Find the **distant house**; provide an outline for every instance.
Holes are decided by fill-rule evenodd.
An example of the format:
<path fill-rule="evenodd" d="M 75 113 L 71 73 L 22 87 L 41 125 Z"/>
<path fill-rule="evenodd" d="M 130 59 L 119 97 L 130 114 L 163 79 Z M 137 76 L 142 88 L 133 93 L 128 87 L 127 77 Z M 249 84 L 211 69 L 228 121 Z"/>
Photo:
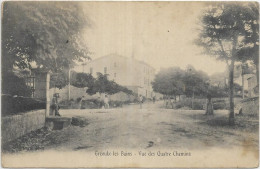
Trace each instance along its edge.
<path fill-rule="evenodd" d="M 109 81 L 110 79 L 121 85 L 126 87 L 131 90 L 136 94 L 145 96 L 147 98 L 151 98 L 156 95 L 153 91 L 151 83 L 153 81 L 155 74 L 155 69 L 146 63 L 145 62 L 115 54 L 110 54 L 93 60 L 87 64 L 78 66 L 73 69 L 77 72 L 91 73 L 95 77 L 97 76 L 97 72 L 104 74 L 108 74 Z"/>

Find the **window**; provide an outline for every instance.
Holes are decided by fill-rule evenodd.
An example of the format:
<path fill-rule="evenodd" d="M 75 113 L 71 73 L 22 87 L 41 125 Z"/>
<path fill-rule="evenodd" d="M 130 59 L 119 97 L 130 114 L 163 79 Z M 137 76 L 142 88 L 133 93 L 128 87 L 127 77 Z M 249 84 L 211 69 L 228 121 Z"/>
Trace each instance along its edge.
<path fill-rule="evenodd" d="M 107 74 L 107 67 L 104 67 L 104 74 Z"/>
<path fill-rule="evenodd" d="M 114 67 L 117 67 L 117 65 L 115 61 L 114 63 Z"/>
<path fill-rule="evenodd" d="M 90 74 L 93 74 L 93 68 L 91 66 L 90 70 Z"/>
<path fill-rule="evenodd" d="M 114 73 L 114 78 L 116 78 L 116 73 Z"/>

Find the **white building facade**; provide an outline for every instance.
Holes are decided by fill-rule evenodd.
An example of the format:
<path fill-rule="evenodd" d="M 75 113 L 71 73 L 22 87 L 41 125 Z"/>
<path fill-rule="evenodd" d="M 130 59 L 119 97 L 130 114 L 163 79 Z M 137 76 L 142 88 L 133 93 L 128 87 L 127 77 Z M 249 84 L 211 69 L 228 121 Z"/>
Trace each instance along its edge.
<path fill-rule="evenodd" d="M 104 74 L 108 74 L 108 79 L 114 81 L 120 85 L 124 86 L 131 90 L 135 93 L 143 96 L 147 98 L 151 98 L 156 95 L 153 91 L 151 83 L 154 79 L 155 73 L 155 69 L 146 63 L 141 61 L 139 61 L 133 58 L 124 57 L 116 54 L 111 54 L 96 59 L 84 65 L 81 65 L 74 68 L 74 71 L 79 72 L 89 73 L 96 77 L 98 72 Z"/>

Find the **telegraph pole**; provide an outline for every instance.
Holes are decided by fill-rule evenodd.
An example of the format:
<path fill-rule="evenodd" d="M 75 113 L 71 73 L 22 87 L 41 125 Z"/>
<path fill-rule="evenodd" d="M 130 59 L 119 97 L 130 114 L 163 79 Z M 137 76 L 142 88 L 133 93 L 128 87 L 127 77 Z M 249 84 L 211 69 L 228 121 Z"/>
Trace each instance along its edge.
<path fill-rule="evenodd" d="M 70 85 L 71 73 L 70 75 L 71 69 L 69 65 L 69 77 L 68 90 L 68 100 L 70 100 Z"/>

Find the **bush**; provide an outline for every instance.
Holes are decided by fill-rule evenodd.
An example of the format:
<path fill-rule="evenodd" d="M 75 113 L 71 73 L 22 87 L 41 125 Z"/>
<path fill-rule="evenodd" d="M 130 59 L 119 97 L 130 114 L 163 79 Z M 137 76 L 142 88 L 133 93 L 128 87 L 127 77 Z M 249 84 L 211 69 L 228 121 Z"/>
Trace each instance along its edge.
<path fill-rule="evenodd" d="M 46 107 L 46 102 L 38 100 L 36 100 L 32 98 L 19 97 L 15 97 L 7 95 L 2 95 L 2 116 L 13 115 L 24 112 L 39 109 L 45 109 Z"/>
<path fill-rule="evenodd" d="M 218 103 L 213 103 L 213 109 L 216 110 L 223 109 L 227 109 L 227 106 L 225 102 L 216 102 Z"/>
<path fill-rule="evenodd" d="M 63 100 L 59 102 L 59 106 L 64 109 L 71 109 L 78 108 L 78 104 L 75 104 L 75 102 L 72 98 L 71 100 Z"/>
<path fill-rule="evenodd" d="M 79 97 L 76 99 L 77 103 L 79 103 L 82 99 L 82 97 Z"/>
<path fill-rule="evenodd" d="M 192 107 L 192 99 L 190 98 L 187 98 L 183 99 L 179 102 L 176 103 L 175 106 L 176 109 L 191 109 Z M 204 108 L 205 103 L 205 99 L 194 99 L 193 104 L 193 110 L 203 110 Z"/>
<path fill-rule="evenodd" d="M 229 104 L 228 100 L 222 99 L 218 99 L 220 100 L 214 100 L 213 103 L 213 108 L 214 110 L 229 109 L 229 105 L 228 102 Z"/>
<path fill-rule="evenodd" d="M 204 108 L 205 100 L 204 103 L 202 102 L 195 101 L 193 104 L 193 110 L 203 110 Z"/>
<path fill-rule="evenodd" d="M 125 103 L 121 101 L 111 101 L 109 103 L 111 108 L 112 107 L 123 107 L 121 106 Z"/>
<path fill-rule="evenodd" d="M 30 97 L 32 92 L 30 87 L 26 86 L 25 81 L 24 79 L 19 77 L 12 73 L 8 73 L 4 72 L 2 74 L 2 93 L 14 96 L 15 95 L 19 96 Z"/>
<path fill-rule="evenodd" d="M 180 102 L 176 104 L 175 107 L 177 109 L 179 109 L 185 106 Z"/>
<path fill-rule="evenodd" d="M 102 107 L 103 103 L 102 101 L 96 99 L 93 99 L 89 100 L 82 100 L 81 107 L 79 108 L 84 109 L 97 109 Z"/>

